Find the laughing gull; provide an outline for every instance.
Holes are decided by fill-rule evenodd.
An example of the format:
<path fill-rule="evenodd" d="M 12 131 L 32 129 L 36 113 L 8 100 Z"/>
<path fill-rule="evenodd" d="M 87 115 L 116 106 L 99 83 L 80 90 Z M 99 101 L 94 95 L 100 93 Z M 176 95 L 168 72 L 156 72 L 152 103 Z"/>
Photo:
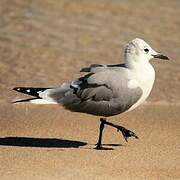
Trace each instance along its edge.
<path fill-rule="evenodd" d="M 129 130 L 124 127 L 109 122 L 104 118 L 115 115 L 132 110 L 144 102 L 149 95 L 153 86 L 155 78 L 155 72 L 153 66 L 149 63 L 150 59 L 155 58 L 163 59 L 164 60 L 170 59 L 166 56 L 153 50 L 144 40 L 137 38 L 128 43 L 125 49 L 124 53 L 124 57 L 125 63 L 123 64 L 104 65 L 98 64 L 93 64 L 88 67 L 81 68 L 80 72 L 86 72 L 86 74 L 78 79 L 73 81 L 67 82 L 58 87 L 54 88 L 43 88 L 21 87 L 15 87 L 13 90 L 26 94 L 33 96 L 33 98 L 23 100 L 15 101 L 16 102 L 21 102 L 28 101 L 32 103 L 42 103 L 46 104 L 51 103 L 61 104 L 67 109 L 71 111 L 86 113 L 94 115 L 101 116 L 100 121 L 100 125 L 99 136 L 98 141 L 96 145 L 96 149 L 102 149 L 102 136 L 104 125 L 108 125 L 114 127 L 121 132 L 127 142 L 127 138 L 132 137 L 138 138 L 135 133 Z"/>

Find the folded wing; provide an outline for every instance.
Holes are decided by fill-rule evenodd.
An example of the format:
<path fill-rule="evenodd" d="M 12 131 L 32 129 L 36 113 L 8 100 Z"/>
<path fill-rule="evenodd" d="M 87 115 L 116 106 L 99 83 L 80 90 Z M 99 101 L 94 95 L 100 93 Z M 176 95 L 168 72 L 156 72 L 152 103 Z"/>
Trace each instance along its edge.
<path fill-rule="evenodd" d="M 142 90 L 140 87 L 128 88 L 128 79 L 124 78 L 122 73 L 115 71 L 109 70 L 104 71 L 96 73 L 91 73 L 80 78 L 76 81 L 73 81 L 65 86 L 68 86 L 62 92 L 62 88 L 56 89 L 54 91 L 50 90 L 51 91 L 48 95 L 48 97 L 61 104 L 66 108 L 72 111 L 81 112 L 102 116 L 110 116 L 118 114 L 123 112 L 127 110 L 139 100 L 142 95 Z"/>

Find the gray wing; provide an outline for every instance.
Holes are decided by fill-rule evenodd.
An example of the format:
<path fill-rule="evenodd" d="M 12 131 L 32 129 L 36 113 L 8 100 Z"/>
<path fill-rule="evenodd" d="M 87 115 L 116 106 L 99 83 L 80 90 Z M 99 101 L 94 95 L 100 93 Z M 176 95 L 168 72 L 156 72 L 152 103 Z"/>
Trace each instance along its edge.
<path fill-rule="evenodd" d="M 76 81 L 71 82 L 66 86 L 68 87 L 64 92 L 63 90 L 63 95 L 58 92 L 52 93 L 51 92 L 50 97 L 56 99 L 57 102 L 61 104 L 66 108 L 72 111 L 81 112 L 92 114 L 100 116 L 110 116 L 118 114 L 123 112 L 127 110 L 134 104 L 138 101 L 142 94 L 142 89 L 139 87 L 133 89 L 129 89 L 127 83 L 128 85 L 128 79 L 120 72 L 113 71 L 108 70 L 104 72 L 92 73 L 80 78 Z"/>
<path fill-rule="evenodd" d="M 91 64 L 90 66 L 81 68 L 80 71 L 81 72 L 89 72 L 96 73 L 94 72 L 105 71 L 103 70 L 119 67 L 125 67 L 125 64 L 111 64 L 107 65 L 101 64 Z"/>

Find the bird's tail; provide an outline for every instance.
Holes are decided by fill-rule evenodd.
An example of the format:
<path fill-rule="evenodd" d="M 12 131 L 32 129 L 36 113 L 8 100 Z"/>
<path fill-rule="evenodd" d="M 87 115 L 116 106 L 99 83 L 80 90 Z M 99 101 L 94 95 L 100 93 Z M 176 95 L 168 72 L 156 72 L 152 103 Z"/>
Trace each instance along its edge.
<path fill-rule="evenodd" d="M 50 93 L 53 88 L 41 88 L 25 87 L 16 87 L 12 89 L 20 93 L 26 94 L 34 97 L 30 98 L 22 99 L 20 99 L 12 101 L 12 103 L 28 102 L 36 104 L 57 104 L 57 102 L 53 99 L 50 97 L 49 96 Z"/>

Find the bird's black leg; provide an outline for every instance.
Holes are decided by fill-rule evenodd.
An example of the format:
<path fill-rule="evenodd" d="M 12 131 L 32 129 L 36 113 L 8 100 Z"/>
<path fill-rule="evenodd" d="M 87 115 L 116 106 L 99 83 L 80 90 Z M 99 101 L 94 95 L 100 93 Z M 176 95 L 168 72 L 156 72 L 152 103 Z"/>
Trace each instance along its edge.
<path fill-rule="evenodd" d="M 138 136 L 133 132 L 129 130 L 122 126 L 116 125 L 110 122 L 106 121 L 106 119 L 102 118 L 100 118 L 101 123 L 100 125 L 99 138 L 97 143 L 95 149 L 103 149 L 102 146 L 102 142 L 101 144 L 102 140 L 102 136 L 105 124 L 111 126 L 111 127 L 115 127 L 117 130 L 117 131 L 121 131 L 122 134 L 125 140 L 128 141 L 126 140 L 130 137 L 136 137 L 134 138 L 138 139 Z"/>
<path fill-rule="evenodd" d="M 99 138 L 97 143 L 95 149 L 102 149 L 102 142 L 101 144 L 102 140 L 102 136 L 104 128 L 104 125 L 106 121 L 106 119 L 102 118 L 100 118 L 101 124 L 100 125 L 99 134 Z"/>

